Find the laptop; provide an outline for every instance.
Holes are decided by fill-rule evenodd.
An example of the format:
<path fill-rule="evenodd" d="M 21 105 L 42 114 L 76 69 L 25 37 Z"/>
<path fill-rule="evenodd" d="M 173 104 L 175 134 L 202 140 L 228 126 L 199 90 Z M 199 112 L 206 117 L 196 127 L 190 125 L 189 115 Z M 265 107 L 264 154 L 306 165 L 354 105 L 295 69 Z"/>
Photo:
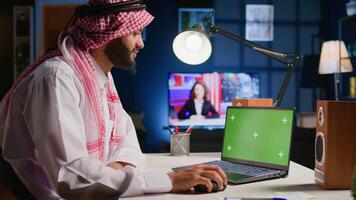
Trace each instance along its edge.
<path fill-rule="evenodd" d="M 219 165 L 225 171 L 229 183 L 234 184 L 239 184 L 279 178 L 288 176 L 290 157 L 290 152 L 293 129 L 294 121 L 294 108 L 258 107 L 227 107 L 223 145 L 222 149 L 221 160 L 212 161 L 204 164 Z M 173 168 L 173 171 L 179 171 L 192 166 L 184 166 L 182 167 Z"/>

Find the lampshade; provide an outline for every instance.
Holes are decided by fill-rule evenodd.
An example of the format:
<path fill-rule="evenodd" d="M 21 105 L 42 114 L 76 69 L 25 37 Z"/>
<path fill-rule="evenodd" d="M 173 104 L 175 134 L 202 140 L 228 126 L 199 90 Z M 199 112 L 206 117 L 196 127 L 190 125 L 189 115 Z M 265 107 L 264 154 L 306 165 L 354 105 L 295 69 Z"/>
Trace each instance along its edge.
<path fill-rule="evenodd" d="M 333 40 L 335 41 L 327 41 L 323 43 L 321 53 L 319 65 L 319 74 L 330 74 L 338 72 L 352 72 L 352 65 L 350 60 L 348 54 L 345 44 L 343 41 Z"/>
<path fill-rule="evenodd" d="M 173 50 L 176 56 L 183 62 L 192 65 L 197 65 L 202 63 L 206 61 L 210 56 L 212 51 L 212 47 L 209 39 L 207 35 L 204 33 L 198 30 L 192 29 L 194 30 L 191 30 L 185 31 L 176 36 L 173 42 Z"/>

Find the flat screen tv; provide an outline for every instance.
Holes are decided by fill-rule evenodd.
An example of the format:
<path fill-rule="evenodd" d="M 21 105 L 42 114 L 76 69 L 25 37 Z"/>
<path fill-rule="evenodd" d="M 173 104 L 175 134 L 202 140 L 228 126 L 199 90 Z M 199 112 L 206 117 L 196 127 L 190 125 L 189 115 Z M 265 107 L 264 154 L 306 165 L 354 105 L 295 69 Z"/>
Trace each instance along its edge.
<path fill-rule="evenodd" d="M 168 78 L 169 88 L 169 103 L 168 126 L 187 126 L 194 125 L 195 127 L 206 128 L 224 128 L 226 108 L 231 105 L 233 99 L 250 98 L 260 98 L 260 77 L 258 73 L 223 73 L 213 72 L 211 73 L 170 73 Z"/>

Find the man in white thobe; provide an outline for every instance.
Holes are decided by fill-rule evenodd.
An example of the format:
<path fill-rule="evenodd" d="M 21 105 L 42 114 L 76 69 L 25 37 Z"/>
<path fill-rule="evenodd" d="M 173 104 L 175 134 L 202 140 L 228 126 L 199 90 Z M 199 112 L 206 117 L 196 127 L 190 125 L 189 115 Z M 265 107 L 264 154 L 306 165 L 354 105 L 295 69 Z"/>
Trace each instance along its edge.
<path fill-rule="evenodd" d="M 90 0 L 84 9 L 91 10 L 96 9 L 94 13 L 78 11 L 77 16 L 60 36 L 58 40 L 58 48 L 45 54 L 25 70 L 1 102 L 0 109 L 0 143 L 3 158 L 8 162 L 29 191 L 38 199 L 116 199 L 120 197 L 152 193 L 189 191 L 196 184 L 205 184 L 210 192 L 212 188 L 211 180 L 216 181 L 220 189 L 226 184 L 226 176 L 219 167 L 202 165 L 178 173 L 172 172 L 144 172 L 140 169 L 143 165 L 144 157 L 139 147 L 133 123 L 121 104 L 110 71 L 113 66 L 128 68 L 134 66 L 137 54 L 144 46 L 141 36 L 142 30 L 154 19 L 140 2 L 133 0 Z"/>

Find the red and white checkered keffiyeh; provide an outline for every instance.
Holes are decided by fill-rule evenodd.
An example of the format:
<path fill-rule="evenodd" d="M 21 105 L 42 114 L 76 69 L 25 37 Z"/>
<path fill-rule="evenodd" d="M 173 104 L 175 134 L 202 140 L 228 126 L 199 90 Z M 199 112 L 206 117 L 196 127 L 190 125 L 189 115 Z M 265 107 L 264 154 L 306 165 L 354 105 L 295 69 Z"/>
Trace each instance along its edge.
<path fill-rule="evenodd" d="M 63 56 L 64 58 L 77 73 L 82 82 L 89 100 L 90 107 L 95 117 L 95 123 L 97 126 L 97 130 L 86 130 L 86 140 L 88 153 L 91 158 L 103 160 L 104 156 L 104 148 L 105 126 L 103 115 L 103 103 L 100 99 L 100 89 L 94 66 L 88 57 L 88 50 L 97 48 L 109 42 L 114 39 L 122 37 L 142 29 L 148 25 L 154 18 L 145 10 L 139 10 L 137 11 L 120 12 L 102 15 L 85 16 L 77 19 L 66 31 L 62 32 L 58 40 L 59 49 L 47 53 L 36 60 L 33 64 L 26 68 L 13 85 L 2 101 L 0 107 L 0 123 L 4 123 L 6 119 L 12 94 L 14 90 L 21 81 L 29 75 L 40 65 L 46 60 L 56 56 Z M 122 120 L 116 114 L 118 106 L 122 106 L 115 88 L 111 88 L 108 83 L 106 93 L 109 108 L 110 120 L 114 121 L 114 125 L 110 142 L 116 144 L 120 141 L 118 125 L 122 124 Z M 126 1 L 124 0 L 90 0 L 88 3 L 89 6 L 104 5 Z M 109 81 L 112 81 L 112 77 L 109 75 Z"/>
<path fill-rule="evenodd" d="M 138 11 L 124 12 L 120 12 L 115 14 L 111 14 L 100 16 L 89 16 L 83 17 L 78 19 L 75 23 L 68 31 L 70 32 L 79 48 L 85 51 L 89 49 L 94 49 L 101 46 L 109 41 L 126 35 L 142 29 L 148 25 L 154 18 L 145 10 L 140 10 Z M 90 0 L 88 5 L 104 5 L 108 4 L 113 3 L 123 2 L 123 0 Z"/>

